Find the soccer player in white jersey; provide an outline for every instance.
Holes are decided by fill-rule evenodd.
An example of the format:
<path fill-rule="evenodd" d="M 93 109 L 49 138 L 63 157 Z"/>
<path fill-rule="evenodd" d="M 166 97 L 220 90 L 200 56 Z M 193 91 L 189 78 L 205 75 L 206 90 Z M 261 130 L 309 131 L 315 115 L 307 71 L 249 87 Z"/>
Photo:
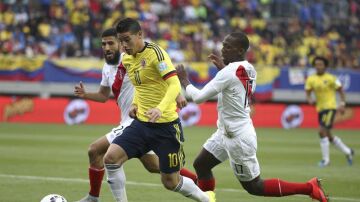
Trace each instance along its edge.
<path fill-rule="evenodd" d="M 134 92 L 134 88 L 129 79 L 124 69 L 118 67 L 121 61 L 120 46 L 116 37 L 116 30 L 112 28 L 105 30 L 102 34 L 102 48 L 104 53 L 105 61 L 102 71 L 102 79 L 100 85 L 99 91 L 94 93 L 86 92 L 84 85 L 80 82 L 79 86 L 75 86 L 74 94 L 80 98 L 92 100 L 98 102 L 106 102 L 110 96 L 110 92 L 111 90 L 121 110 L 121 121 L 119 126 L 111 130 L 110 132 L 93 142 L 89 147 L 88 153 L 90 166 L 88 170 L 89 174 L 90 188 L 89 194 L 79 201 L 82 202 L 94 202 L 99 201 L 99 197 L 104 171 L 103 157 L 112 141 L 114 140 L 116 136 L 121 135 L 123 130 L 134 120 L 129 117 L 129 110 L 131 105 Z M 147 170 L 152 173 L 159 173 L 158 157 L 152 151 L 140 157 L 140 160 Z M 178 96 L 177 103 L 180 108 L 186 105 L 186 101 L 182 96 Z M 125 181 L 125 176 L 122 166 L 121 171 Z M 190 172 L 186 169 L 183 169 L 183 174 Z M 121 194 L 123 196 L 126 200 L 126 194 Z M 123 190 L 125 193 L 125 188 Z"/>
<path fill-rule="evenodd" d="M 318 178 L 314 178 L 305 183 L 297 183 L 289 182 L 278 179 L 261 179 L 260 174 L 260 167 L 256 156 L 257 146 L 257 139 L 255 130 L 250 117 L 250 98 L 255 90 L 257 74 L 252 64 L 245 60 L 245 56 L 249 45 L 249 41 L 246 35 L 241 32 L 233 32 L 224 38 L 222 51 L 222 60 L 218 57 L 212 55 L 210 59 L 217 65 L 220 70 L 215 77 L 200 90 L 191 85 L 183 65 L 178 65 L 177 70 L 180 81 L 186 92 L 196 103 L 201 103 L 217 95 L 218 97 L 218 109 L 217 131 L 205 142 L 202 149 L 194 162 L 194 167 L 198 176 L 198 186 L 205 191 L 213 190 L 215 186 L 215 181 L 211 170 L 217 165 L 229 158 L 231 166 L 236 177 L 247 192 L 253 195 L 262 196 L 276 196 L 278 197 L 297 194 L 309 195 L 312 198 L 322 202 L 327 202 L 328 200 L 320 186 Z"/>

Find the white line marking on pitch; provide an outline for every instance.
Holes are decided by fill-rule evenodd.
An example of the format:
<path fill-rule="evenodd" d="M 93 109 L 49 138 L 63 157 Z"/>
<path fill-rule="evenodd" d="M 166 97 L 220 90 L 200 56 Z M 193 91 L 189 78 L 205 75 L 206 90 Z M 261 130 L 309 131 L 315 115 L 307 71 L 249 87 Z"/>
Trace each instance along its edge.
<path fill-rule="evenodd" d="M 33 176 L 12 175 L 8 174 L 0 174 L 0 177 L 5 178 L 21 179 L 32 180 L 53 181 L 69 182 L 88 183 L 88 179 L 74 178 L 69 178 L 53 177 Z M 153 183 L 138 182 L 132 181 L 126 181 L 126 184 L 131 185 L 141 186 L 156 187 L 162 187 L 162 185 Z M 343 201 L 360 202 L 360 199 L 351 198 L 339 197 L 330 196 L 331 201 Z M 241 192 L 246 193 L 244 192 L 246 191 L 242 190 L 227 188 L 219 188 L 215 190 L 217 191 L 228 192 Z"/>

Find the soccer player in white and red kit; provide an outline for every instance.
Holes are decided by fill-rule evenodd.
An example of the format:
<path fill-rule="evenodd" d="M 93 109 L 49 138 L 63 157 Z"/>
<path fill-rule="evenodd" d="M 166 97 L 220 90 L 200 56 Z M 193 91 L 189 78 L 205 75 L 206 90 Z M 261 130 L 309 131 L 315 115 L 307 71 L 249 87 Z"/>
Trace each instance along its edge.
<path fill-rule="evenodd" d="M 214 190 L 215 186 L 215 181 L 211 170 L 217 165 L 229 158 L 231 166 L 235 175 L 245 190 L 252 195 L 265 196 L 276 196 L 278 197 L 297 194 L 309 195 L 312 198 L 322 202 L 328 201 L 321 188 L 318 179 L 314 178 L 305 183 L 297 183 L 289 182 L 278 179 L 261 179 L 260 174 L 260 166 L 256 155 L 257 147 L 257 139 L 255 130 L 250 115 L 250 99 L 255 90 L 256 82 L 256 71 L 252 64 L 245 60 L 245 56 L 249 46 L 249 41 L 246 35 L 241 32 L 233 32 L 224 38 L 222 51 L 222 61 L 217 57 L 213 55 L 210 57 L 217 66 L 221 69 L 213 79 L 200 90 L 190 84 L 188 77 L 183 65 L 177 67 L 178 76 L 183 87 L 186 88 L 186 93 L 191 97 L 194 102 L 199 103 L 203 102 L 217 95 L 218 97 L 218 109 L 217 131 L 205 142 L 201 151 L 195 160 L 194 165 L 198 179 L 198 185 L 203 191 Z"/>

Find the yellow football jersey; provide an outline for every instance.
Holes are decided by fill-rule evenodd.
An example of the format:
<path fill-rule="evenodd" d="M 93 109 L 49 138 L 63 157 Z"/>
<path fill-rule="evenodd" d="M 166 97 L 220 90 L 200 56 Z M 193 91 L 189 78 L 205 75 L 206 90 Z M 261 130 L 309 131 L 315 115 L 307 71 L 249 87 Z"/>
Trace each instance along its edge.
<path fill-rule="evenodd" d="M 144 114 L 150 109 L 158 106 L 164 97 L 168 88 L 168 85 L 165 80 L 173 76 L 177 76 L 175 68 L 171 61 L 171 60 L 167 53 L 159 46 L 153 43 L 145 42 L 145 48 L 141 52 L 137 53 L 135 57 L 131 55 L 125 54 L 122 60 L 122 63 L 125 68 L 132 83 L 135 87 L 135 91 L 134 100 L 138 107 L 137 118 L 141 121 L 147 122 L 149 118 Z M 156 121 L 159 123 L 171 122 L 178 118 L 176 103 L 175 98 L 171 103 L 167 103 L 167 105 L 162 113 L 162 116 Z"/>
<path fill-rule="evenodd" d="M 314 91 L 316 98 L 316 107 L 317 111 L 320 111 L 330 109 L 336 109 L 336 91 L 341 85 L 340 81 L 333 75 L 329 73 L 324 73 L 323 75 L 319 75 L 315 74 L 308 77 L 305 84 L 305 90 L 310 90 Z"/>

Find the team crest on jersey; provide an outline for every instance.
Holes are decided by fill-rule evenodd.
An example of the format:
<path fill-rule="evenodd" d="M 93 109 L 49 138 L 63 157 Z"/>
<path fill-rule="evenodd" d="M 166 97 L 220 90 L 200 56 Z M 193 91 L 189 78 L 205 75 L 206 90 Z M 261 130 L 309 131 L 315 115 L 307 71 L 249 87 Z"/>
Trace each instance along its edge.
<path fill-rule="evenodd" d="M 165 71 L 168 67 L 166 63 L 164 62 L 160 62 L 158 65 L 159 71 L 161 72 Z"/>
<path fill-rule="evenodd" d="M 141 62 L 141 67 L 144 68 L 146 64 L 146 60 L 144 59 L 142 59 Z"/>

